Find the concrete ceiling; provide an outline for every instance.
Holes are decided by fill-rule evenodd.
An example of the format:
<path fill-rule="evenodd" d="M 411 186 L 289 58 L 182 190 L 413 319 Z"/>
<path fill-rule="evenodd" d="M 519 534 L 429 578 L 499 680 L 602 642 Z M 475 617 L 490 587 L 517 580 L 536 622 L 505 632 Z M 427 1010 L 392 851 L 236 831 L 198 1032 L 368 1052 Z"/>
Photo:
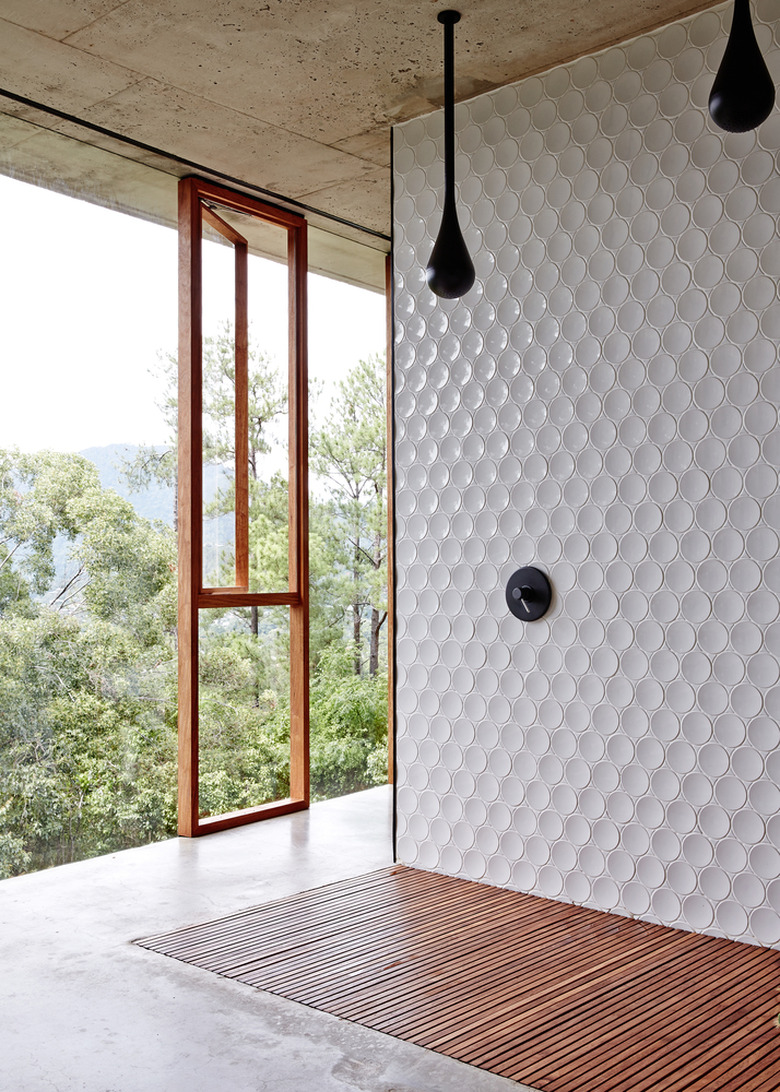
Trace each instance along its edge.
<path fill-rule="evenodd" d="M 429 112 L 441 104 L 442 31 L 434 15 L 447 4 L 439 0 L 389 0 L 383 5 L 342 0 L 15 0 L 0 0 L 0 88 L 297 201 L 388 236 L 390 230 L 389 135 L 391 124 Z M 457 96 L 463 99 L 627 39 L 707 7 L 701 0 L 589 0 L 588 4 L 558 0 L 463 0 L 456 35 Z"/>

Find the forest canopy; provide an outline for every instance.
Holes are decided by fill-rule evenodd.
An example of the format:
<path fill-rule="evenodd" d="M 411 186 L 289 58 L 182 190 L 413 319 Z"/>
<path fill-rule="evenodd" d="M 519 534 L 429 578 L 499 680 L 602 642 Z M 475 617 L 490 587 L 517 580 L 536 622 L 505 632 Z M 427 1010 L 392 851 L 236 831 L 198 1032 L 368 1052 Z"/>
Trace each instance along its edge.
<path fill-rule="evenodd" d="M 175 835 L 176 827 L 176 521 L 146 520 L 127 497 L 101 485 L 96 466 L 80 454 L 0 450 L 0 878 Z M 387 781 L 386 540 L 385 361 L 374 355 L 355 366 L 339 383 L 329 411 L 311 437 L 312 494 L 310 509 L 311 601 L 311 782 L 315 800 L 354 791 Z M 287 796 L 289 777 L 289 702 L 286 609 L 210 610 L 201 627 L 201 811 L 213 815 Z M 261 353 L 251 353 L 250 550 L 257 586 L 286 578 L 287 482 L 273 457 L 279 434 L 272 421 L 286 410 L 277 372 Z M 226 329 L 205 343 L 206 404 L 211 408 L 206 457 L 223 475 L 209 502 L 209 518 L 219 522 L 230 509 L 230 444 L 224 426 L 232 380 L 232 336 Z M 165 408 L 171 430 L 171 447 L 142 449 L 122 469 L 128 492 L 175 480 L 175 359 L 163 363 L 169 382 Z M 215 582 L 231 556 L 224 548 L 213 556 Z"/>

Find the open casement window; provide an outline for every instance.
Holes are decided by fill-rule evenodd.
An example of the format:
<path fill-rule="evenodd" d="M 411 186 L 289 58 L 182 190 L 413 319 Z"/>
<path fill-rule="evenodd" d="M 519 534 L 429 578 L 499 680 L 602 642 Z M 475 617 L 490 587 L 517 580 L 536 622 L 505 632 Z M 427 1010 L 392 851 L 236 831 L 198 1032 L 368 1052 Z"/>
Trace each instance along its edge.
<path fill-rule="evenodd" d="M 308 706 L 308 526 L 306 316 L 306 224 L 304 218 L 194 177 L 180 182 L 179 506 L 179 551 L 179 834 L 194 836 L 305 808 L 309 802 Z M 284 714 L 289 686 L 289 779 L 286 752 L 279 758 L 279 716 L 275 722 L 276 772 L 263 756 L 262 718 L 268 715 L 267 673 L 273 669 L 277 704 Z M 241 685 L 231 675 L 231 649 L 241 648 Z M 214 326 L 214 298 L 225 312 L 226 281 L 230 303 L 221 325 Z M 273 646 L 272 669 L 261 666 L 261 641 Z M 270 268 L 274 276 L 266 297 L 263 279 Z M 258 663 L 257 678 L 247 677 L 247 664 Z M 234 704 L 243 685 L 243 707 Z"/>

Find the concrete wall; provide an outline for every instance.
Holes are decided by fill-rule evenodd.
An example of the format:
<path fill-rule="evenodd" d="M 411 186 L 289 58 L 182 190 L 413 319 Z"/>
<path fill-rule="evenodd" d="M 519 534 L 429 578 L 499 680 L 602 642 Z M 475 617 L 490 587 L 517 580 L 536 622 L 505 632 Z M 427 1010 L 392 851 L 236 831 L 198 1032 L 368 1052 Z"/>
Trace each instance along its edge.
<path fill-rule="evenodd" d="M 780 114 L 776 111 L 757 133 L 728 137 L 710 122 L 705 105 L 732 17 L 729 5 L 463 104 L 456 111 L 461 222 L 477 269 L 477 284 L 461 301 L 439 301 L 425 285 L 424 270 L 438 225 L 442 178 L 442 114 L 405 124 L 395 131 L 396 396 L 399 857 L 409 864 L 680 927 L 770 945 L 780 943 L 780 650 L 778 273 Z M 513 570 L 534 563 L 549 573 L 555 594 L 551 613 L 527 625 L 508 614 L 504 588 Z M 780 62 L 769 0 L 759 0 L 757 37 L 775 78 Z"/>

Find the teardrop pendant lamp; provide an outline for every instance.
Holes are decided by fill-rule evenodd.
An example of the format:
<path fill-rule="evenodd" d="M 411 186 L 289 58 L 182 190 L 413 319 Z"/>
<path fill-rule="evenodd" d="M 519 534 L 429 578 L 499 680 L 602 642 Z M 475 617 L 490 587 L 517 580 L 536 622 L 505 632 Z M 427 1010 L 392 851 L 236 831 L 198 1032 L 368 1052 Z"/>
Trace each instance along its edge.
<path fill-rule="evenodd" d="M 709 97 L 709 112 L 717 125 L 728 132 L 741 133 L 754 129 L 767 118 L 775 103 L 775 88 L 757 43 L 751 19 L 749 0 L 735 0 L 732 23 L 727 45 Z"/>
<path fill-rule="evenodd" d="M 432 291 L 441 298 L 454 299 L 463 296 L 474 284 L 475 270 L 460 229 L 455 200 L 454 167 L 454 26 L 461 18 L 459 11 L 449 9 L 439 12 L 437 19 L 444 27 L 444 136 L 445 140 L 444 173 L 445 178 L 443 212 L 438 235 L 432 251 L 426 271 L 427 282 Z"/>

